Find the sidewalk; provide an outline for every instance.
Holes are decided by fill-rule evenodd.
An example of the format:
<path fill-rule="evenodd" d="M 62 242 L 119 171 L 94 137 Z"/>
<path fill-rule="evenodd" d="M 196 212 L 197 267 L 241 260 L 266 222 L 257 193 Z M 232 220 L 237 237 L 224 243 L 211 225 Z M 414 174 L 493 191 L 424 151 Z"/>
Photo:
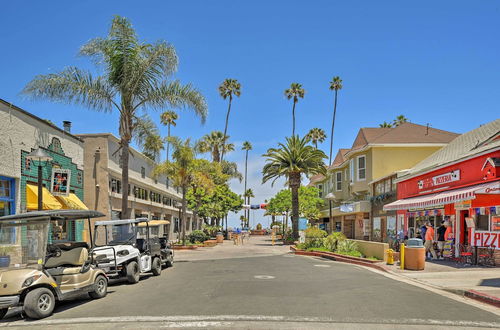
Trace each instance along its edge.
<path fill-rule="evenodd" d="M 446 261 L 426 261 L 425 270 L 420 271 L 402 270 L 396 265 L 382 265 L 385 269 L 394 274 L 405 277 L 424 284 L 478 300 L 500 307 L 500 268 L 486 268 L 474 266 L 465 267 L 456 265 L 455 263 Z"/>

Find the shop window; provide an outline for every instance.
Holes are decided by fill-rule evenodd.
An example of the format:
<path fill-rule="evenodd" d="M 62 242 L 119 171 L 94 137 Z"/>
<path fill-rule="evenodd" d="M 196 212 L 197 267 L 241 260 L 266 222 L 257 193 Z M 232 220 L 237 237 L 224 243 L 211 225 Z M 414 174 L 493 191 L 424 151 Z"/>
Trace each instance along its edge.
<path fill-rule="evenodd" d="M 0 216 L 10 215 L 15 213 L 15 179 L 6 177 L 0 177 Z"/>
<path fill-rule="evenodd" d="M 338 171 L 340 172 L 336 172 L 336 191 L 341 191 L 342 189 L 342 172 Z"/>
<path fill-rule="evenodd" d="M 489 221 L 489 215 L 476 215 L 476 230 L 483 230 L 488 231 L 489 229 L 489 225 L 488 227 Z"/>
<path fill-rule="evenodd" d="M 491 231 L 500 231 L 500 215 L 491 215 Z"/>
<path fill-rule="evenodd" d="M 384 192 L 383 189 L 384 191 L 384 186 L 382 182 L 379 182 L 375 184 L 375 194 L 378 195 L 382 194 Z"/>
<path fill-rule="evenodd" d="M 387 193 L 391 191 L 391 181 L 392 180 L 388 179 L 384 181 L 384 192 Z"/>
<path fill-rule="evenodd" d="M 364 156 L 358 156 L 357 160 L 358 166 L 358 178 L 357 176 L 358 181 L 361 181 L 366 179 L 366 157 Z"/>
<path fill-rule="evenodd" d="M 391 181 L 391 185 L 393 193 L 394 192 L 398 189 L 397 188 L 396 178 L 392 178 Z"/>

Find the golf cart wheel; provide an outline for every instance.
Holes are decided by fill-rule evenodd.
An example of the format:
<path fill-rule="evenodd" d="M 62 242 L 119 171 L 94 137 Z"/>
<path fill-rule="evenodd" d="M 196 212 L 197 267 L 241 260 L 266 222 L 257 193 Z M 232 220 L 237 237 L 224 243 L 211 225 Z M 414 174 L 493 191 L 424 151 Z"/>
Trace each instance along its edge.
<path fill-rule="evenodd" d="M 4 318 L 3 317 L 7 314 L 8 310 L 8 308 L 2 308 L 4 309 L 0 309 L 0 320 Z"/>
<path fill-rule="evenodd" d="M 29 318 L 35 319 L 39 319 L 47 317 L 51 315 L 54 309 L 55 305 L 55 298 L 51 290 L 44 288 L 38 288 L 28 292 L 24 300 L 24 311 Z"/>
<path fill-rule="evenodd" d="M 132 284 L 136 283 L 139 281 L 140 277 L 140 271 L 138 263 L 134 261 L 132 261 L 127 265 L 126 269 L 126 273 L 127 281 Z"/>
<path fill-rule="evenodd" d="M 89 296 L 94 299 L 99 299 L 105 297 L 107 294 L 107 287 L 108 283 L 106 278 L 102 275 L 98 275 L 96 278 L 95 283 L 95 290 L 91 292 L 89 292 Z"/>
<path fill-rule="evenodd" d="M 159 276 L 161 273 L 162 267 L 160 258 L 156 257 L 155 257 L 152 262 L 152 272 L 154 276 Z"/>

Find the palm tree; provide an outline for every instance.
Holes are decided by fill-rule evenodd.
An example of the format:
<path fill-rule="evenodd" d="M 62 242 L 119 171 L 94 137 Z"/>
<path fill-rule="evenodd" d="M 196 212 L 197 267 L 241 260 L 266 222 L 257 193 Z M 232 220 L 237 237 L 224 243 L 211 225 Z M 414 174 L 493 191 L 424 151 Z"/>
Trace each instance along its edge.
<path fill-rule="evenodd" d="M 143 154 L 147 156 L 149 158 L 154 161 L 159 161 L 160 155 L 161 150 L 163 150 L 165 141 L 160 135 L 155 134 L 151 134 L 146 137 L 143 147 Z"/>
<path fill-rule="evenodd" d="M 330 143 L 329 161 L 329 165 L 331 165 L 332 161 L 333 142 L 334 134 L 334 128 L 336 115 L 337 101 L 338 91 L 343 88 L 342 81 L 339 76 L 337 76 L 333 78 L 333 79 L 330 83 L 330 90 L 336 91 L 335 92 L 334 103 L 334 107 L 332 123 Z"/>
<path fill-rule="evenodd" d="M 292 83 L 289 89 L 286 89 L 284 93 L 288 100 L 293 99 L 292 117 L 293 121 L 292 128 L 292 136 L 296 135 L 295 134 L 295 111 L 296 103 L 298 102 L 298 98 L 304 98 L 305 92 L 305 90 L 303 89 L 301 84 L 297 83 Z"/>
<path fill-rule="evenodd" d="M 252 151 L 252 144 L 248 141 L 246 141 L 243 143 L 242 150 L 245 150 L 245 164 L 244 183 L 244 192 L 248 191 L 247 190 L 247 177 L 248 159 L 248 154 L 251 149 Z M 244 210 L 245 216 L 247 216 L 247 210 Z"/>
<path fill-rule="evenodd" d="M 168 140 L 169 137 L 170 139 L 171 130 L 171 126 L 176 126 L 176 121 L 178 118 L 178 114 L 173 111 L 170 110 L 163 112 L 160 117 L 160 120 L 163 125 L 167 126 L 168 130 L 167 135 L 167 140 L 166 158 L 167 162 L 169 159 L 169 151 L 170 143 Z"/>
<path fill-rule="evenodd" d="M 73 67 L 67 68 L 58 73 L 37 76 L 24 87 L 23 93 L 34 98 L 42 98 L 81 105 L 97 111 L 110 112 L 114 110 L 119 112 L 119 127 L 122 169 L 122 186 L 127 188 L 129 180 L 129 147 L 135 128 L 134 120 L 139 109 L 161 109 L 167 107 L 188 107 L 193 109 L 204 123 L 207 115 L 207 104 L 201 93 L 190 84 L 183 85 L 177 80 L 170 80 L 177 70 L 178 60 L 174 47 L 163 41 L 150 44 L 141 42 L 128 19 L 116 16 L 113 20 L 107 37 L 93 39 L 81 48 L 80 54 L 89 57 L 97 64 L 102 75 L 96 76 L 89 71 Z M 129 218 L 128 195 L 122 194 L 122 218 Z"/>
<path fill-rule="evenodd" d="M 406 122 L 408 122 L 408 119 L 403 115 L 399 115 L 399 117 L 398 115 L 394 121 L 393 120 L 393 125 L 396 126 L 398 126 Z"/>
<path fill-rule="evenodd" d="M 293 235 L 294 239 L 298 239 L 299 200 L 298 192 L 301 182 L 301 175 L 305 174 L 306 176 L 320 174 L 326 175 L 326 168 L 323 159 L 327 158 L 324 152 L 315 148 L 308 144 L 308 139 L 295 136 L 286 138 L 286 144 L 280 143 L 278 148 L 271 148 L 263 156 L 267 158 L 266 163 L 263 169 L 263 184 L 271 179 L 273 184 L 278 178 L 283 177 L 287 178 L 289 187 L 292 195 L 292 221 Z"/>
<path fill-rule="evenodd" d="M 196 178 L 196 164 L 195 152 L 189 138 L 184 141 L 176 137 L 171 137 L 169 142 L 173 145 L 172 161 L 166 161 L 163 163 L 156 166 L 153 172 L 154 176 L 164 175 L 172 179 L 173 185 L 181 190 L 182 198 L 181 225 L 181 238 L 182 242 L 185 242 L 186 221 L 186 208 L 187 203 L 186 194 L 189 187 Z"/>
<path fill-rule="evenodd" d="M 227 130 L 232 101 L 233 95 L 239 97 L 241 93 L 241 86 L 239 82 L 235 79 L 225 79 L 223 83 L 219 87 L 219 93 L 221 97 L 225 100 L 229 97 L 228 107 L 225 124 L 224 137 L 228 136 L 227 135 Z M 220 159 L 222 160 L 224 156 L 226 149 L 224 145 L 226 139 L 224 139 L 222 147 L 222 153 Z"/>
<path fill-rule="evenodd" d="M 320 128 L 312 128 L 308 133 L 306 136 L 314 144 L 316 149 L 317 149 L 317 145 L 319 143 L 317 142 L 322 143 L 324 142 L 326 138 L 326 134 L 324 130 Z"/>
<path fill-rule="evenodd" d="M 230 138 L 219 131 L 212 131 L 211 133 L 204 136 L 201 140 L 197 142 L 195 147 L 198 153 L 211 153 L 213 162 L 221 162 L 222 158 L 221 152 L 225 148 L 226 151 L 234 151 L 234 144 L 226 142 Z"/>
<path fill-rule="evenodd" d="M 245 192 L 244 197 L 246 197 L 247 204 L 249 204 L 250 206 L 251 198 L 255 197 L 252 189 L 250 188 L 248 189 L 246 189 Z M 247 221 L 246 227 L 248 228 L 249 227 L 250 215 L 250 210 L 248 210 L 248 217 L 246 217 Z"/>
<path fill-rule="evenodd" d="M 379 124 L 379 127 L 382 128 L 391 128 L 394 126 L 390 123 L 388 123 L 385 121 L 381 124 Z"/>

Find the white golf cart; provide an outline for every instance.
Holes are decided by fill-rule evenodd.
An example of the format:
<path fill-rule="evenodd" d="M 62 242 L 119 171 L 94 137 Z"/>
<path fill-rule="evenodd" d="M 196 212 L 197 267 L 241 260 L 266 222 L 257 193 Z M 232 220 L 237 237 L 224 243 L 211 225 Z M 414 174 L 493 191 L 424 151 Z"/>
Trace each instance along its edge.
<path fill-rule="evenodd" d="M 160 240 L 150 238 L 148 222 L 148 218 L 138 218 L 136 219 L 99 221 L 95 223 L 95 247 L 92 251 L 95 260 L 99 268 L 105 271 L 110 278 L 116 279 L 125 278 L 130 283 L 137 283 L 140 279 L 141 274 L 150 272 L 156 276 L 161 274 L 162 266 L 166 261 L 162 257 Z M 145 223 L 145 230 L 139 230 L 140 223 Z"/>

